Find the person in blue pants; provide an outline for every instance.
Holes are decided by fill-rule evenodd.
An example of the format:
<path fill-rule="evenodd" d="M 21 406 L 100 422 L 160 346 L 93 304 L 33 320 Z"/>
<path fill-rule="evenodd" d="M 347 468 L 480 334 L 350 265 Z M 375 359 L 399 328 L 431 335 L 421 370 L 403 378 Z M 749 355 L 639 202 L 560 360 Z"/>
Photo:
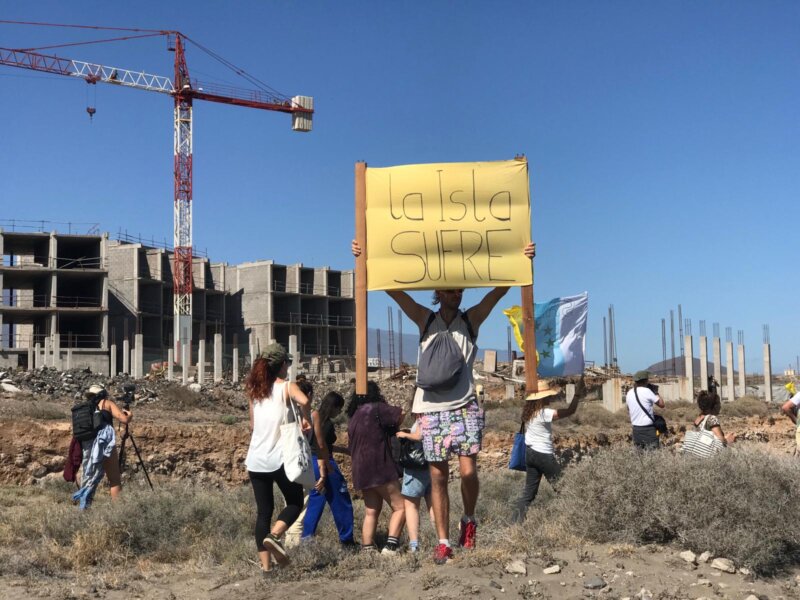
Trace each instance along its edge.
<path fill-rule="evenodd" d="M 354 521 L 352 503 L 345 480 L 333 458 L 332 452 L 345 450 L 334 445 L 337 438 L 334 425 L 332 421 L 344 408 L 344 398 L 339 394 L 332 391 L 327 394 L 321 402 L 318 410 L 312 411 L 313 436 L 311 440 L 312 460 L 316 480 L 319 476 L 317 457 L 328 458 L 328 470 L 327 479 L 323 493 L 312 490 L 309 495 L 303 526 L 302 539 L 314 536 L 326 503 L 330 506 L 341 544 L 348 546 L 356 546 L 353 537 L 353 525 Z"/>

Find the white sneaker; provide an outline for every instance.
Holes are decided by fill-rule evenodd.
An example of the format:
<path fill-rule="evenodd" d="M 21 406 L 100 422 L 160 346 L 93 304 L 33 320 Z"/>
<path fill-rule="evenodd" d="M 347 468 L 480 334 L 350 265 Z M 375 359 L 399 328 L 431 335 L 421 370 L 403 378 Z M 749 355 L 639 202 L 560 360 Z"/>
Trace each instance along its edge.
<path fill-rule="evenodd" d="M 391 549 L 388 547 L 384 547 L 381 551 L 381 555 L 388 556 L 396 556 L 400 553 L 398 549 Z"/>

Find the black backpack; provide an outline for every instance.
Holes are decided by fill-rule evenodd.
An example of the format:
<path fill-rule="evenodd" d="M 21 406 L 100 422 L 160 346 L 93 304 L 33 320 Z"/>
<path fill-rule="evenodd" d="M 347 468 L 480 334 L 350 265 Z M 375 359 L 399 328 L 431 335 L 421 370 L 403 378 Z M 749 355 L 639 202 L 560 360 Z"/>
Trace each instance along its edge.
<path fill-rule="evenodd" d="M 403 438 L 400 441 L 400 453 L 399 462 L 404 468 L 413 469 L 420 469 L 428 467 L 428 463 L 425 457 L 422 442 Z"/>
<path fill-rule="evenodd" d="M 417 371 L 417 386 L 423 390 L 440 392 L 452 389 L 458 381 L 462 371 L 466 366 L 466 362 L 461 350 L 448 330 L 436 333 L 425 348 L 420 352 Z M 470 321 L 465 313 L 459 311 L 459 316 L 466 324 L 470 338 L 474 343 L 475 337 Z M 420 346 L 434 320 L 437 313 L 431 313 L 420 337 Z"/>
<path fill-rule="evenodd" d="M 98 409 L 99 400 L 95 398 L 85 400 L 76 404 L 72 408 L 72 433 L 74 438 L 79 441 L 85 441 L 94 440 L 98 431 L 105 425 L 102 413 Z"/>

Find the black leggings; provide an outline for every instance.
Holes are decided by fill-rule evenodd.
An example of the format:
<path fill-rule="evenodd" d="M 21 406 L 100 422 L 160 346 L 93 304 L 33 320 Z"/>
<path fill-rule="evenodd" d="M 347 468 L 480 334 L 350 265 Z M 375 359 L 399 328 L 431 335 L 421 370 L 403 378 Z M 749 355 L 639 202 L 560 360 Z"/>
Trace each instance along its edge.
<path fill-rule="evenodd" d="M 254 493 L 257 506 L 257 516 L 255 528 L 255 538 L 258 551 L 264 551 L 263 541 L 269 532 L 274 507 L 273 482 L 277 484 L 284 497 L 286 504 L 285 508 L 279 513 L 277 520 L 285 522 L 289 527 L 296 521 L 302 511 L 304 495 L 302 484 L 291 482 L 287 479 L 283 466 L 279 470 L 268 473 L 258 473 L 248 471 Z"/>

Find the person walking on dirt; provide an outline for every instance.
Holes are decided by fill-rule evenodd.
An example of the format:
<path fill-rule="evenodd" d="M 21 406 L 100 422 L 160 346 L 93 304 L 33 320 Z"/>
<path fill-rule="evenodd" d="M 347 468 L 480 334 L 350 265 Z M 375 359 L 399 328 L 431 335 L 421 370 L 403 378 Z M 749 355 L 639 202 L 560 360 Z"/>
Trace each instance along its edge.
<path fill-rule="evenodd" d="M 338 532 L 340 543 L 347 547 L 354 546 L 353 533 L 354 520 L 352 501 L 348 491 L 347 483 L 333 458 L 334 445 L 337 439 L 335 427 L 332 420 L 340 414 L 344 406 L 344 399 L 338 392 L 330 391 L 322 400 L 318 410 L 312 410 L 313 435 L 311 440 L 312 462 L 317 480 L 319 478 L 318 459 L 327 460 L 327 479 L 324 491 L 312 490 L 309 495 L 305 514 L 302 524 L 302 539 L 314 536 L 326 504 L 330 506 L 331 512 Z"/>
<path fill-rule="evenodd" d="M 310 430 L 310 401 L 297 385 L 287 380 L 288 369 L 293 359 L 279 343 L 271 343 L 255 361 L 245 383 L 249 406 L 250 425 L 252 434 L 245 462 L 253 489 L 257 508 L 255 539 L 262 571 L 266 573 L 271 570 L 271 557 L 281 566 L 288 564 L 289 558 L 280 538 L 299 516 L 303 505 L 303 488 L 301 484 L 290 481 L 285 474 L 280 440 L 281 426 L 294 411 L 290 407 L 290 401 L 299 406 L 302 416 L 302 427 L 304 431 Z M 277 484 L 285 500 L 285 506 L 270 529 L 270 525 L 274 508 L 273 484 Z M 327 466 L 323 462 L 318 466 L 322 480 L 317 482 L 315 489 L 323 489 Z"/>
<path fill-rule="evenodd" d="M 459 457 L 461 488 L 464 511 L 460 521 L 459 547 L 470 549 L 475 548 L 477 525 L 474 515 L 479 492 L 477 465 L 477 455 L 481 448 L 484 425 L 484 412 L 477 400 L 472 370 L 477 351 L 477 335 L 482 324 L 499 301 L 508 291 L 509 287 L 496 287 L 487 293 L 479 303 L 465 311 L 460 311 L 463 289 L 436 290 L 433 294 L 433 305 L 440 308 L 436 312 L 414 301 L 408 293 L 398 290 L 386 290 L 388 294 L 418 327 L 420 334 L 420 352 L 424 351 L 438 333 L 447 333 L 452 337 L 462 353 L 465 364 L 455 384 L 449 389 L 442 391 L 425 390 L 418 387 L 414 397 L 412 412 L 420 415 L 420 425 L 425 456 L 429 463 L 432 487 L 432 497 L 438 543 L 434 551 L 434 563 L 445 564 L 453 555 L 449 534 L 450 499 L 448 494 L 449 460 L 451 453 Z M 535 256 L 535 244 L 530 243 L 522 250 L 530 260 Z M 362 251 L 358 242 L 354 239 L 350 248 L 356 258 Z"/>
<path fill-rule="evenodd" d="M 546 477 L 551 486 L 554 486 L 561 475 L 561 468 L 555 456 L 552 435 L 552 421 L 569 417 L 576 412 L 579 401 L 585 394 L 585 384 L 582 376 L 575 390 L 575 395 L 567 408 L 553 409 L 546 406 L 552 401 L 563 398 L 563 389 L 552 386 L 546 381 L 540 379 L 538 391 L 527 396 L 522 413 L 522 422 L 525 432 L 525 443 L 526 479 L 523 491 L 517 502 L 511 520 L 516 523 L 524 520 L 528 508 L 537 496 L 542 476 Z"/>

